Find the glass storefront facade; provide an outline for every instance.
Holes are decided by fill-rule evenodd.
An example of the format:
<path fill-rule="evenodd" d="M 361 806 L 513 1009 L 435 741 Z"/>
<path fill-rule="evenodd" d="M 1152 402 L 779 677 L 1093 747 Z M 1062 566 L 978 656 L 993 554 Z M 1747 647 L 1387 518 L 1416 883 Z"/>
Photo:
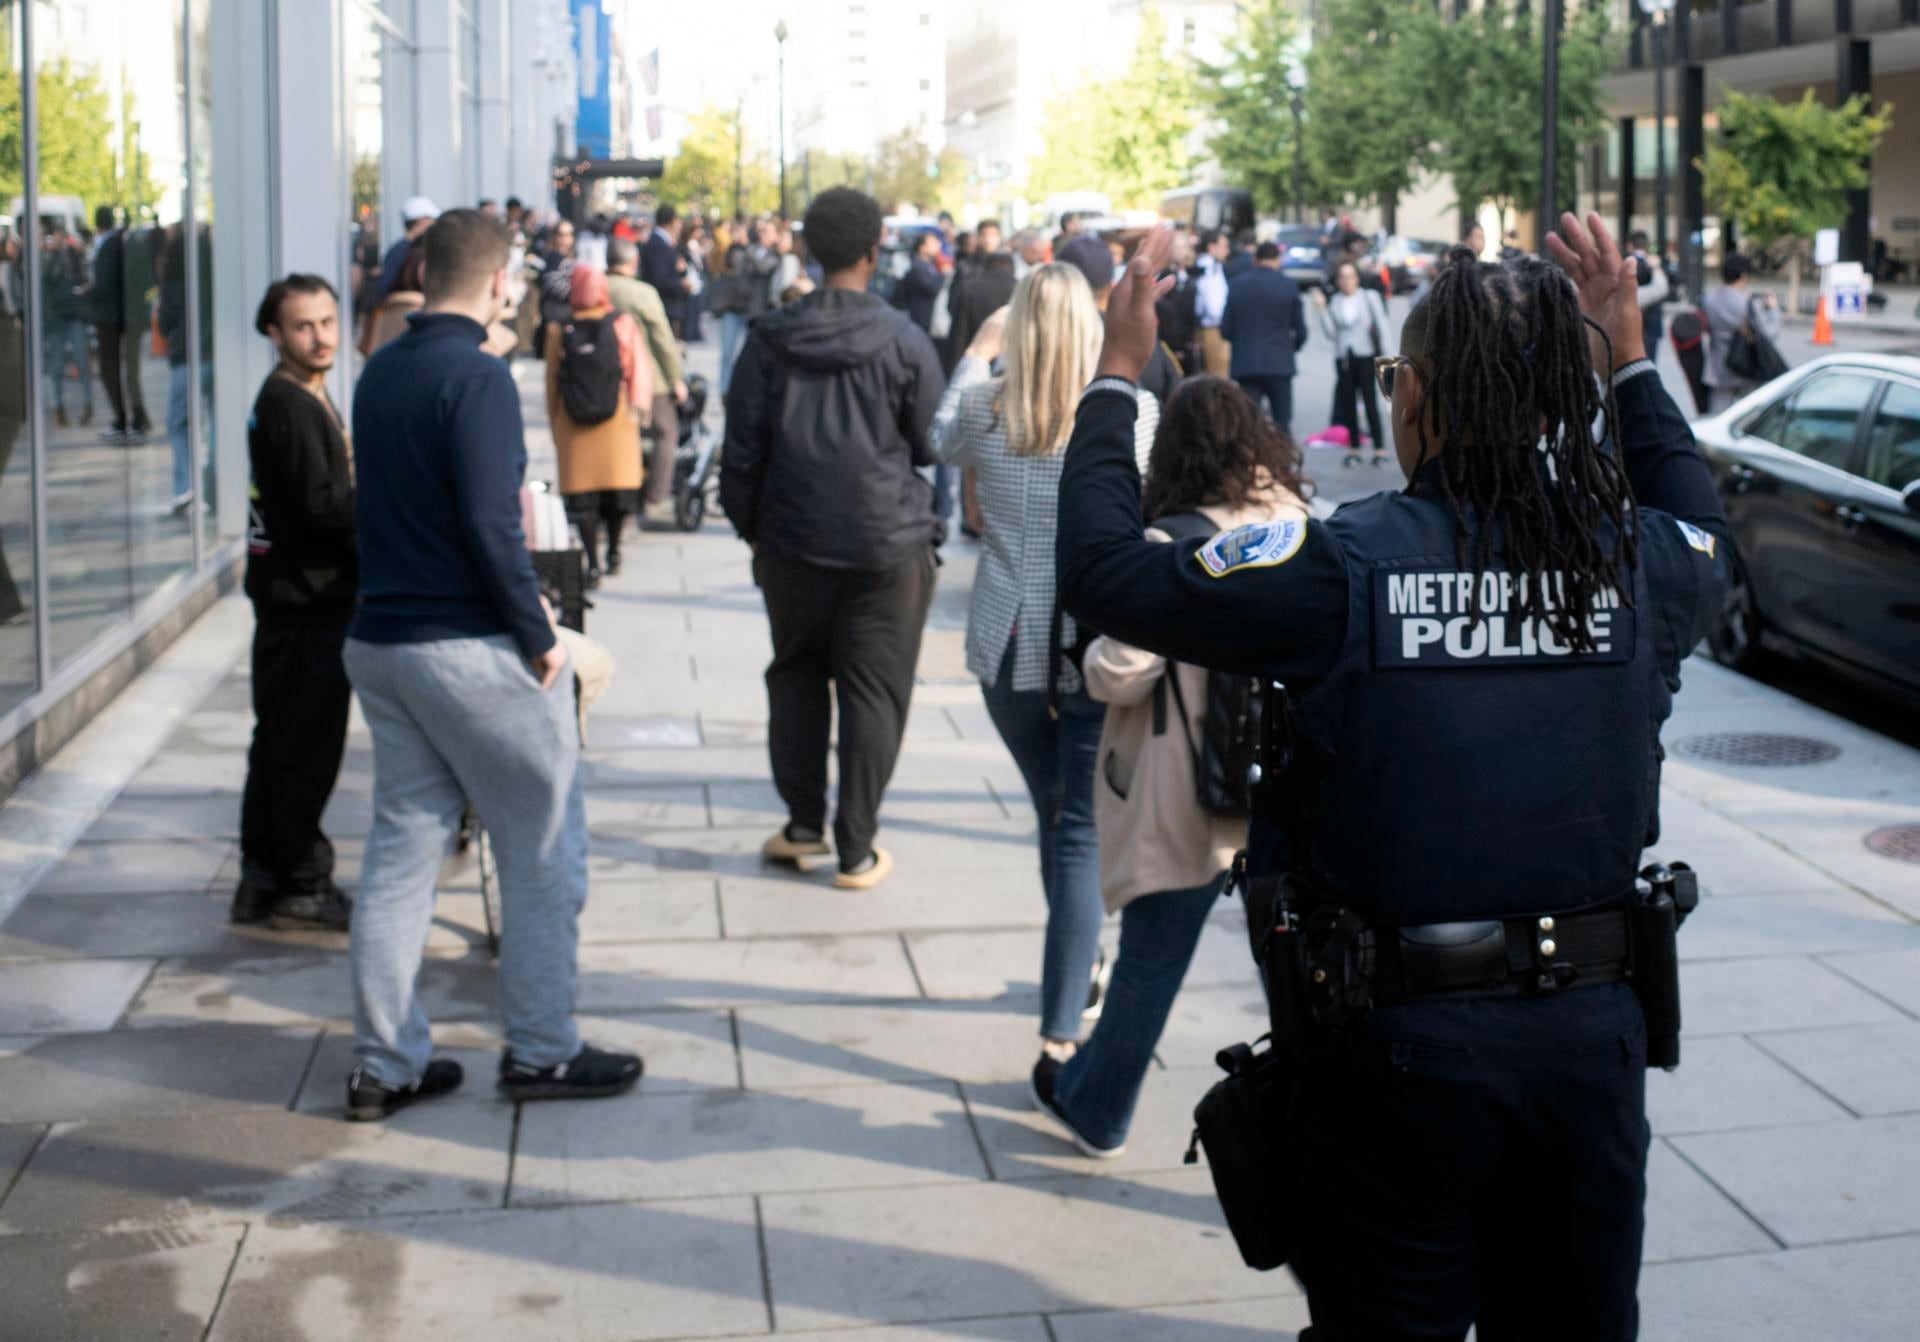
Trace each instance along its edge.
<path fill-rule="evenodd" d="M 376 299 L 380 258 L 402 235 L 401 202 L 425 194 L 445 209 L 518 193 L 537 202 L 548 188 L 550 155 L 571 136 L 571 74 L 541 54 L 569 48 L 573 13 L 565 0 L 0 0 L 0 647 L 0 746 L 0 793 L 83 721 L 91 706 L 39 727 L 83 688 L 143 660 L 189 615 L 238 574 L 247 526 L 249 409 L 275 357 L 253 327 L 256 302 L 274 277 L 294 270 L 319 274 L 341 295 L 343 347 L 329 390 L 342 406 L 351 399 L 358 319 Z M 509 125 L 509 83 L 525 97 L 526 126 Z"/>

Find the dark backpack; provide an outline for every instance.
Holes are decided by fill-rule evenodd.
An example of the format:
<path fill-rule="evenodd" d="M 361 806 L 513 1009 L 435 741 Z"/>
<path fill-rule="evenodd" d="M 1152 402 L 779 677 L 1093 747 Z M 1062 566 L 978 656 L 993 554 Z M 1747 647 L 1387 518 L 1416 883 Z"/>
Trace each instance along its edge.
<path fill-rule="evenodd" d="M 1165 675 L 1155 689 L 1154 724 L 1156 734 L 1164 730 L 1167 696 L 1171 698 L 1194 759 L 1197 797 L 1204 811 L 1225 818 L 1247 818 L 1252 815 L 1253 769 L 1259 757 L 1264 705 L 1257 677 L 1208 670 L 1204 705 L 1197 739 L 1191 727 L 1192 717 L 1179 685 L 1178 664 L 1170 661 Z M 1196 512 L 1166 516 L 1151 524 L 1172 537 L 1175 543 L 1207 539 L 1219 533 L 1219 527 L 1204 515 Z"/>
<path fill-rule="evenodd" d="M 558 391 L 569 418 L 578 426 L 593 426 L 611 419 L 619 408 L 622 380 L 619 342 L 613 326 L 619 314 L 610 313 L 595 320 L 567 322 L 562 329 L 561 355 L 557 372 Z"/>

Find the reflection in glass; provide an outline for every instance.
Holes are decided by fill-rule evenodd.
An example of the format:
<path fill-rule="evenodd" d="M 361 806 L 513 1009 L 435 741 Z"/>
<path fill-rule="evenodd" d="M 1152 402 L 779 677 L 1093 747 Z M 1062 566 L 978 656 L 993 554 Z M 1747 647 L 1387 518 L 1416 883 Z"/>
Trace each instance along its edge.
<path fill-rule="evenodd" d="M 0 710 L 7 709 L 35 688 L 36 653 L 31 616 L 32 588 L 32 465 L 27 350 L 34 326 L 28 318 L 22 147 L 20 135 L 0 132 L 0 192 L 9 200 L 6 214 L 0 217 Z M 20 7 L 14 0 L 0 0 L 0 115 L 0 120 L 18 117 L 21 106 Z"/>
<path fill-rule="evenodd" d="M 383 30 L 371 15 L 354 4 L 346 12 L 346 60 L 352 75 L 352 188 L 353 228 L 351 316 L 350 329 L 357 331 L 376 309 L 381 298 L 381 216 L 384 143 L 382 68 Z"/>
<path fill-rule="evenodd" d="M 43 273 L 63 285 L 77 268 L 74 296 L 86 347 L 76 355 L 71 328 L 56 327 L 42 342 L 62 359 L 58 412 L 46 416 L 46 545 L 51 634 L 56 668 L 191 563 L 191 482 L 182 490 L 175 443 L 183 441 L 186 401 L 174 393 L 188 354 L 183 326 L 161 320 L 168 260 L 186 245 L 179 235 L 185 173 L 180 0 L 64 0 L 34 7 L 40 214 L 54 223 L 42 252 Z M 109 372 L 121 395 L 100 394 L 110 411 L 128 416 L 125 428 L 86 413 L 92 384 Z M 102 336 L 119 342 L 118 359 L 98 354 Z M 143 432 L 142 417 L 158 419 L 157 432 Z"/>

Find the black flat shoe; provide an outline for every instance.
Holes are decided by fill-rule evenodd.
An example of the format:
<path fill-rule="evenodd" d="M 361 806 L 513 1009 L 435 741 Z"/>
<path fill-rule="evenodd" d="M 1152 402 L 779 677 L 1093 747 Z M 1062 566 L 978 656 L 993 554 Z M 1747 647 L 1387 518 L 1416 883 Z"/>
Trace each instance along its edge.
<path fill-rule="evenodd" d="M 644 1069 L 642 1059 L 636 1055 L 609 1052 L 583 1045 L 580 1052 L 568 1062 L 544 1069 L 533 1068 L 515 1061 L 510 1052 L 503 1054 L 497 1084 L 499 1091 L 510 1100 L 571 1099 L 615 1096 L 630 1090 L 640 1078 Z"/>
<path fill-rule="evenodd" d="M 407 1086 L 393 1086 L 379 1081 L 357 1068 L 348 1076 L 347 1118 L 351 1121 L 379 1121 L 416 1102 L 442 1096 L 458 1088 L 464 1077 L 462 1065 L 451 1060 L 437 1059 L 429 1062 L 421 1078 Z"/>
<path fill-rule="evenodd" d="M 621 571 L 622 565 L 622 557 L 620 552 L 616 550 L 608 553 L 605 560 L 604 571 L 606 576 L 610 577 L 618 575 Z"/>

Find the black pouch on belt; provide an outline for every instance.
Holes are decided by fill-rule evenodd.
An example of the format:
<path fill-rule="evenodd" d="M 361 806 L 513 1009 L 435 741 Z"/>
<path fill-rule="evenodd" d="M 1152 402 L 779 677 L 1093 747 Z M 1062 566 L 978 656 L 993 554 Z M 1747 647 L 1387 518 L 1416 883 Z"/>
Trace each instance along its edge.
<path fill-rule="evenodd" d="M 1676 933 L 1682 915 L 1675 895 L 1683 880 L 1691 882 L 1692 873 L 1683 867 L 1684 877 L 1679 879 L 1668 867 L 1655 865 L 1645 870 L 1631 906 L 1633 984 L 1646 1020 L 1648 1066 L 1672 1071 L 1680 1062 L 1681 1005 Z"/>
<path fill-rule="evenodd" d="M 1220 1051 L 1216 1060 L 1228 1075 L 1213 1086 L 1194 1110 L 1195 1131 L 1185 1163 L 1197 1163 L 1198 1150 L 1204 1146 L 1213 1183 L 1229 1228 L 1247 1266 L 1268 1272 L 1285 1264 L 1290 1254 L 1287 1218 L 1289 1183 L 1285 1157 L 1284 1130 L 1294 1091 L 1294 1059 L 1273 1048 L 1257 1053 L 1253 1045 L 1239 1044 Z"/>

